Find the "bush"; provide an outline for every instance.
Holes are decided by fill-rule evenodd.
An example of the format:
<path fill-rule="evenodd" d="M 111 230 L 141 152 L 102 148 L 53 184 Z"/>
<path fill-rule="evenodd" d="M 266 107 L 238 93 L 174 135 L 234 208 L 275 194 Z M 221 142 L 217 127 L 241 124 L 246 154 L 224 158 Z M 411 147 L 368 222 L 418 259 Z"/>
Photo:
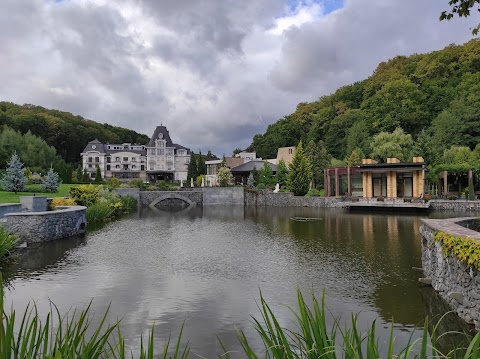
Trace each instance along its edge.
<path fill-rule="evenodd" d="M 16 244 L 18 240 L 16 236 L 7 232 L 4 228 L 0 226 L 0 257 L 3 257 L 10 254 L 10 252 L 14 249 Z"/>
<path fill-rule="evenodd" d="M 263 190 L 261 189 L 266 189 L 266 187 L 264 183 L 259 183 L 256 188 L 256 189 Z"/>
<path fill-rule="evenodd" d="M 377 201 L 382 202 L 384 202 L 384 197 L 383 196 L 379 196 L 378 198 L 377 196 Z"/>
<path fill-rule="evenodd" d="M 112 216 L 113 210 L 110 205 L 111 204 L 105 203 L 95 203 L 87 207 L 86 214 L 86 218 L 88 223 L 92 223 L 105 221 L 107 220 Z"/>
<path fill-rule="evenodd" d="M 201 187 L 202 181 L 202 180 L 204 177 L 205 176 L 201 175 L 197 177 L 195 183 L 195 184 L 197 187 Z"/>
<path fill-rule="evenodd" d="M 99 196 L 99 192 L 103 187 L 102 185 L 96 186 L 90 184 L 88 185 L 82 185 L 78 187 L 73 187 L 69 190 L 70 195 L 78 205 L 84 206 L 88 207 L 96 203 Z"/>
<path fill-rule="evenodd" d="M 56 207 L 61 206 L 75 206 L 76 204 L 73 198 L 69 198 L 57 197 L 58 198 L 53 198 L 51 202 L 51 208 L 53 211 Z"/>
<path fill-rule="evenodd" d="M 108 178 L 106 181 L 106 185 L 110 188 L 112 189 L 119 188 L 121 184 L 120 180 L 118 178 L 112 177 L 113 178 Z"/>
<path fill-rule="evenodd" d="M 121 196 L 120 199 L 124 208 L 126 211 L 130 211 L 136 209 L 137 207 L 137 201 L 134 197 L 128 196 Z"/>
<path fill-rule="evenodd" d="M 132 188 L 138 188 L 142 190 L 146 189 L 146 188 L 148 184 L 146 183 L 141 179 L 134 179 L 129 182 L 128 183 L 129 187 Z"/>
<path fill-rule="evenodd" d="M 448 195 L 448 200 L 457 200 L 458 198 L 458 196 L 456 195 Z"/>

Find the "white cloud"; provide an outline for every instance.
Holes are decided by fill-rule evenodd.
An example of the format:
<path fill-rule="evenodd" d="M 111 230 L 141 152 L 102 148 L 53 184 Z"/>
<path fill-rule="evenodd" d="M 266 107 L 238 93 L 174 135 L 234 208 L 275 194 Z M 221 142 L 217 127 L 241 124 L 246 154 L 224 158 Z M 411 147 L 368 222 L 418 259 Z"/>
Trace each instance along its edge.
<path fill-rule="evenodd" d="M 268 124 L 294 111 L 296 103 L 312 100 L 332 92 L 339 86 L 354 82 L 369 76 L 378 63 L 396 55 L 432 51 L 454 43 L 463 43 L 471 38 L 470 29 L 475 23 L 474 18 L 439 23 L 438 18 L 444 7 L 435 0 L 347 0 L 342 8 L 327 14 L 322 1 L 299 1 L 295 7 L 279 0 L 222 0 L 203 2 L 187 0 L 181 2 L 118 0 L 23 1 L 4 0 L 0 6 L 0 41 L 2 48 L 0 59 L 0 99 L 20 103 L 31 103 L 67 111 L 98 121 L 127 127 L 150 135 L 157 124 L 163 123 L 168 126 L 174 141 L 198 150 L 229 154 L 235 147 L 247 147 L 255 133 L 263 132 Z"/>

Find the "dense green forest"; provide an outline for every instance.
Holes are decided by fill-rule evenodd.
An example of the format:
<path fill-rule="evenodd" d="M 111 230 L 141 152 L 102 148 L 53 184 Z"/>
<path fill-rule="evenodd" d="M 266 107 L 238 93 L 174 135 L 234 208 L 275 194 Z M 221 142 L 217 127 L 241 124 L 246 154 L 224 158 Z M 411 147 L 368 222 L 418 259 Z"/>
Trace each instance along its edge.
<path fill-rule="evenodd" d="M 375 149 L 372 145 L 379 134 L 392 133 L 399 128 L 409 135 L 413 144 L 413 153 L 424 157 L 430 165 L 439 165 L 445 162 L 444 151 L 454 146 L 466 146 L 472 150 L 480 143 L 480 39 L 474 39 L 463 45 L 451 45 L 442 50 L 426 54 L 417 54 L 410 56 L 398 56 L 386 62 L 381 63 L 370 77 L 362 81 L 340 88 L 334 93 L 311 103 L 300 103 L 295 112 L 284 117 L 268 127 L 265 133 L 255 135 L 248 150 L 255 150 L 258 156 L 265 158 L 274 158 L 278 147 L 297 145 L 300 140 L 307 144 L 312 141 L 324 145 L 335 164 L 351 162 L 348 159 L 360 153 L 375 157 Z"/>
<path fill-rule="evenodd" d="M 7 126 L 23 134 L 27 134 L 28 130 L 33 135 L 37 136 L 44 140 L 48 145 L 54 147 L 59 155 L 65 162 L 73 164 L 78 163 L 80 159 L 80 154 L 88 142 L 96 138 L 100 141 L 112 143 L 122 143 L 127 142 L 144 144 L 148 142 L 149 137 L 131 130 L 106 124 L 101 124 L 84 118 L 80 116 L 75 116 L 70 113 L 57 110 L 51 110 L 39 106 L 29 105 L 19 105 L 7 102 L 0 102 L 0 130 Z"/>

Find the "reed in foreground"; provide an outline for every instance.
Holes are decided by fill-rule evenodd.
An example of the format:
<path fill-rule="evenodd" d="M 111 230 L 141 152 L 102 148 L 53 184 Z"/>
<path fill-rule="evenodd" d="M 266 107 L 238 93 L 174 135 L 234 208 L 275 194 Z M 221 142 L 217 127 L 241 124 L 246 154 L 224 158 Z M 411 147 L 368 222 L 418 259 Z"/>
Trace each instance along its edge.
<path fill-rule="evenodd" d="M 435 343 L 431 344 L 426 324 L 420 338 L 415 340 L 411 339 L 403 348 L 395 348 L 395 339 L 391 328 L 388 343 L 381 347 L 375 331 L 375 323 L 365 332 L 361 332 L 357 323 L 357 316 L 353 316 L 350 323 L 343 330 L 337 319 L 331 329 L 327 328 L 323 296 L 320 304 L 312 294 L 312 306 L 307 305 L 301 292 L 297 290 L 298 306 L 293 312 L 296 319 L 297 329 L 293 331 L 282 327 L 264 297 L 260 298 L 261 319 L 253 318 L 254 327 L 265 349 L 260 352 L 253 347 L 244 332 L 239 331 L 238 335 L 245 357 L 253 359 L 263 358 L 282 359 L 314 358 L 337 359 L 417 358 L 421 359 L 432 358 L 472 359 L 480 357 L 480 332 L 471 340 L 467 348 L 444 354 L 435 348 Z M 20 318 L 15 317 L 17 312 L 5 313 L 3 287 L 0 286 L 0 307 L 2 311 L 2 320 L 0 324 L 0 359 L 62 359 L 75 358 L 94 359 L 101 358 L 118 359 L 133 358 L 134 354 L 127 352 L 119 323 L 107 324 L 107 311 L 96 326 L 92 325 L 91 304 L 84 310 L 62 316 L 53 303 L 43 323 L 35 306 L 26 308 Z M 170 339 L 156 352 L 154 329 L 150 331 L 146 342 L 142 336 L 139 345 L 138 359 L 164 358 L 187 359 L 190 353 L 189 345 L 182 346 L 181 342 L 183 329 L 183 324 L 178 338 L 171 348 Z M 224 346 L 225 353 L 220 357 L 230 359 L 230 353 Z"/>
<path fill-rule="evenodd" d="M 381 358 L 392 359 L 397 358 L 401 359 L 414 358 L 422 359 L 431 358 L 454 358 L 473 359 L 480 358 L 480 332 L 470 341 L 468 348 L 459 348 L 448 353 L 441 353 L 430 338 L 428 331 L 428 323 L 426 322 L 420 338 L 413 340 L 412 334 L 406 345 L 401 348 L 395 348 L 395 339 L 393 335 L 393 324 L 390 330 L 389 339 L 386 345 L 381 346 L 375 331 L 375 321 L 371 324 L 370 329 L 362 333 L 357 323 L 358 315 L 352 316 L 351 321 L 342 328 L 336 319 L 332 328 L 328 329 L 326 322 L 324 295 L 320 303 L 312 293 L 312 307 L 308 306 L 300 290 L 297 290 L 297 309 L 292 311 L 296 319 L 297 330 L 293 331 L 282 327 L 271 308 L 261 294 L 259 308 L 262 314 L 261 321 L 253 317 L 253 323 L 259 338 L 264 345 L 264 350 L 260 352 L 254 348 L 243 331 L 239 331 L 238 335 L 244 352 L 247 358 L 253 359 L 262 358 L 283 359 L 290 358 L 295 359 L 299 358 L 306 359 L 320 358 L 331 359 L 343 358 L 348 359 L 376 359 Z M 432 334 L 435 339 L 435 327 Z M 230 358 L 227 353 L 226 358 Z"/>
<path fill-rule="evenodd" d="M 16 245 L 18 240 L 16 236 L 7 232 L 1 225 L 0 227 L 0 258 L 9 255 Z"/>

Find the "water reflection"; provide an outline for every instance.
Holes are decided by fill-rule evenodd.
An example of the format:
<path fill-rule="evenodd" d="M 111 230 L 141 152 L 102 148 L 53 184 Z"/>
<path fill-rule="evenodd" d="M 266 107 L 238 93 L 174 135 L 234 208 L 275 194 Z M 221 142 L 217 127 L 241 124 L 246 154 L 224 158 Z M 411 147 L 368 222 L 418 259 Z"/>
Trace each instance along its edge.
<path fill-rule="evenodd" d="M 48 308 L 48 297 L 64 311 L 75 305 L 85 305 L 94 296 L 93 310 L 102 313 L 111 302 L 111 320 L 121 317 L 123 329 L 129 340 L 127 344 L 134 345 L 141 334 L 154 324 L 161 339 L 177 333 L 186 319 L 185 337 L 192 343 L 192 351 L 210 358 L 221 353 L 217 335 L 229 349 L 240 350 L 235 334 L 236 328 L 251 330 L 250 315 L 258 315 L 257 302 L 260 288 L 277 312 L 282 325 L 292 327 L 292 315 L 283 304 L 294 305 L 296 300 L 295 288 L 315 292 L 319 297 L 325 289 L 327 306 L 333 317 L 349 318 L 351 313 L 361 312 L 360 325 L 365 328 L 378 317 L 380 340 L 387 340 L 389 323 L 393 320 L 398 345 L 407 341 L 412 328 L 423 323 L 426 311 L 417 282 L 418 276 L 411 268 L 421 266 L 419 230 L 421 217 L 381 213 L 350 213 L 335 209 L 289 208 L 253 208 L 212 206 L 204 208 L 192 207 L 172 212 L 146 208 L 121 221 L 111 223 L 81 238 L 52 242 L 30 250 L 11 271 L 12 287 L 7 294 L 7 301 L 13 302 L 16 308 L 24 308 L 30 299 L 35 299 L 40 310 Z M 291 217 L 318 217 L 319 221 L 305 222 L 293 221 Z"/>

